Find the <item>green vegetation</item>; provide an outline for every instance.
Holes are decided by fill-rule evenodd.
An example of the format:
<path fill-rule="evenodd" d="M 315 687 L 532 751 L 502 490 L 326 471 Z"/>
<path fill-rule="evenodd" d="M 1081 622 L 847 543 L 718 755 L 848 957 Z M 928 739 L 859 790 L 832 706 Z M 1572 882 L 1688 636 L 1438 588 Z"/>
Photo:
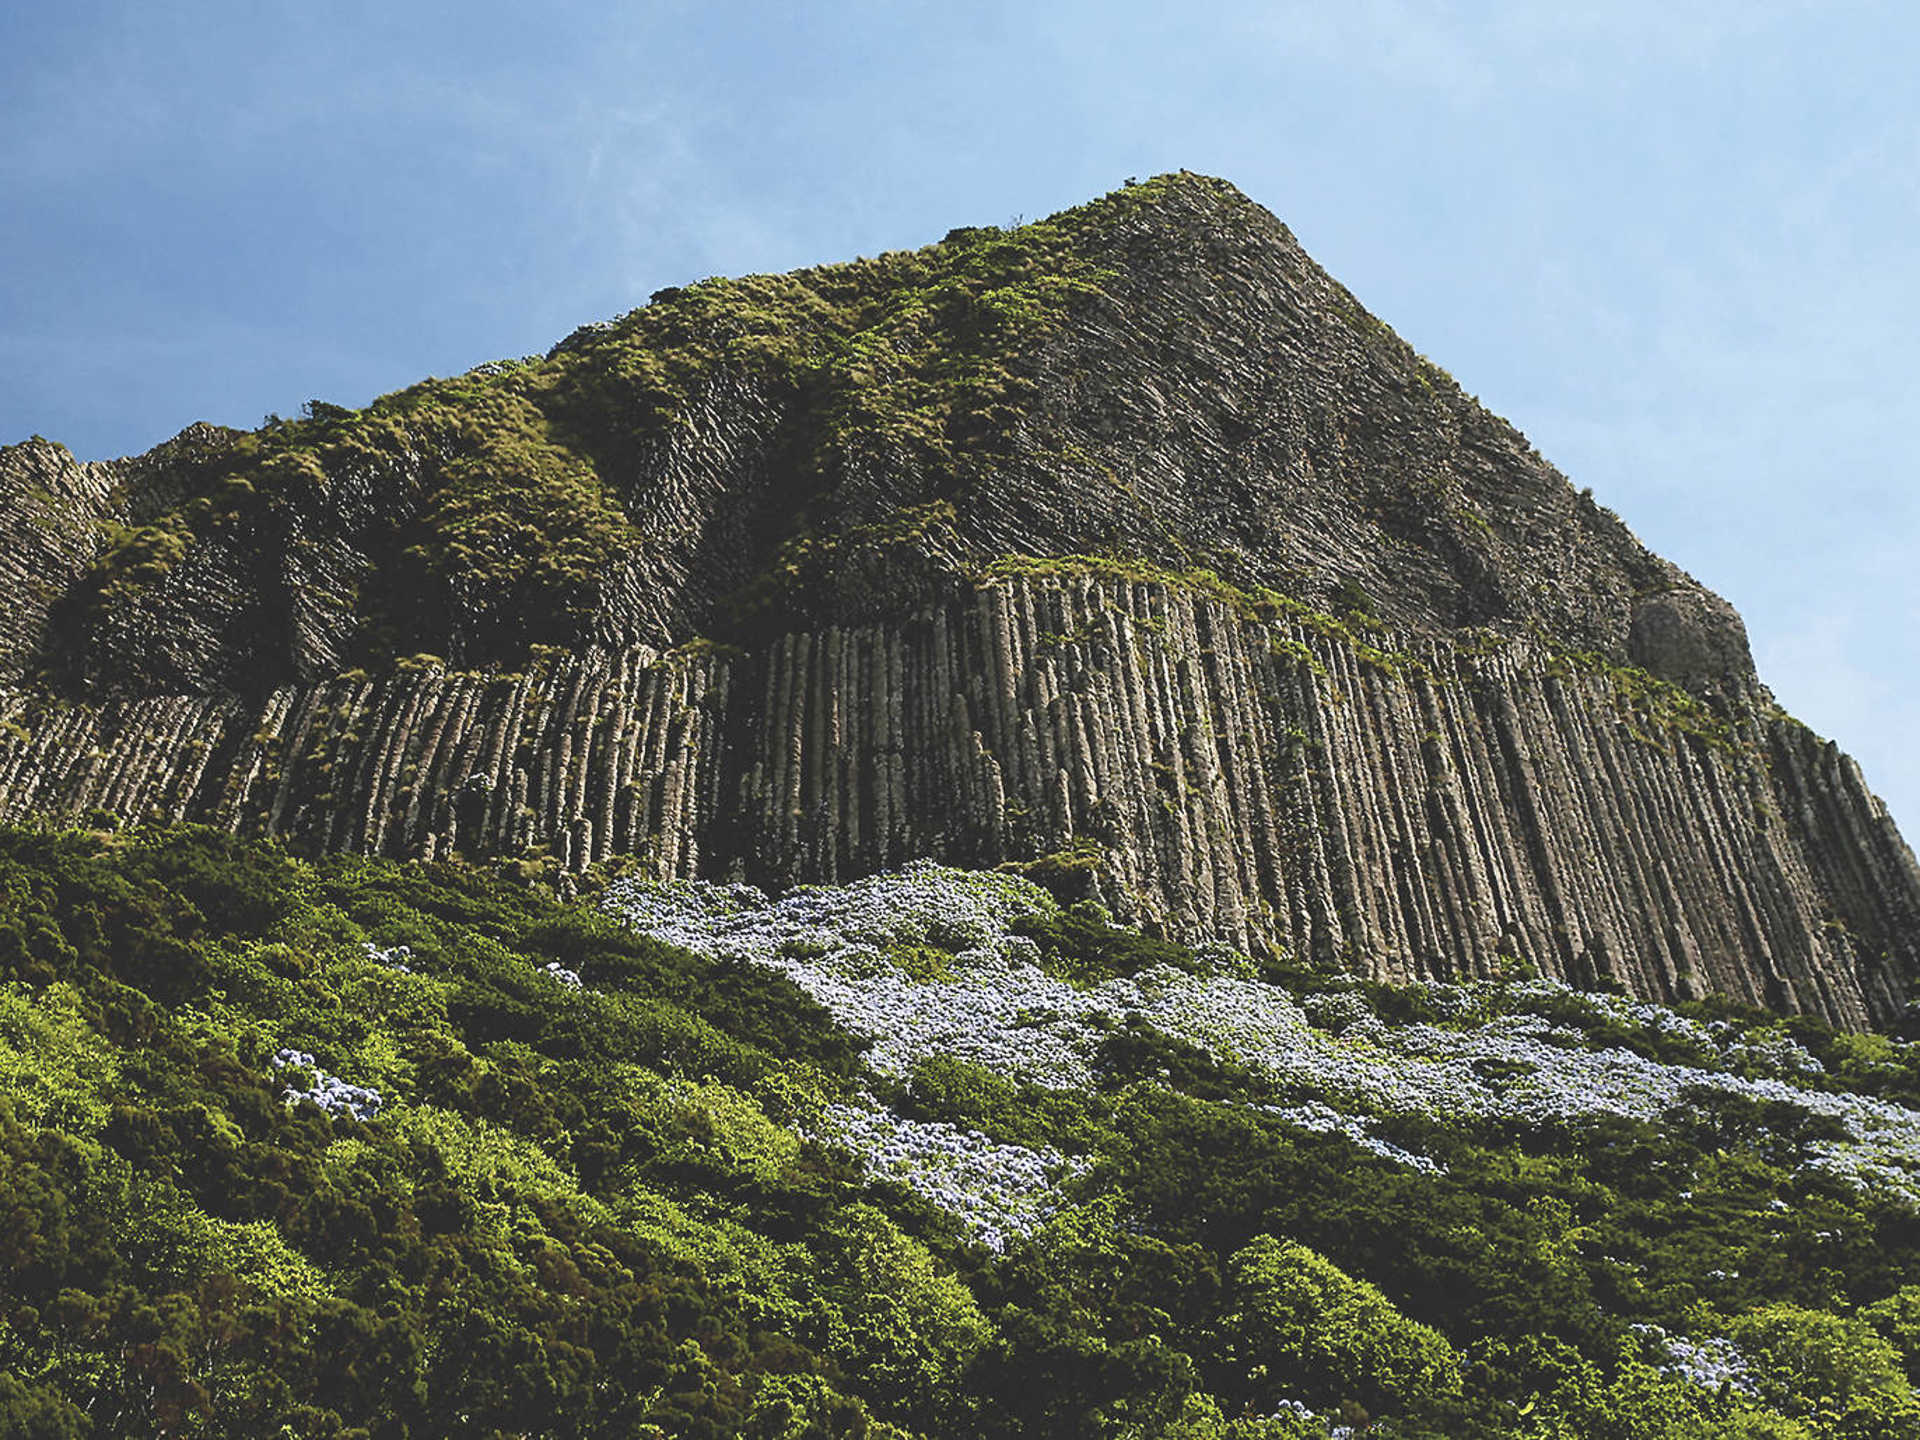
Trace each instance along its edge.
<path fill-rule="evenodd" d="M 1383 1117 L 1373 1149 L 1290 1118 L 1271 1078 L 1134 1019 L 1104 1035 L 1085 1087 L 1048 1089 L 949 1054 L 888 1077 L 807 993 L 772 967 L 680 950 L 486 872 L 342 858 L 310 862 L 203 830 L 135 830 L 117 835 L 0 834 L 0 1434 L 1040 1437 L 1322 1440 L 1336 1421 L 1369 1435 L 1477 1440 L 1909 1437 L 1920 1433 L 1920 1219 L 1901 1197 L 1808 1163 L 1819 1134 L 1739 1095 L 1700 1088 L 1656 1124 L 1615 1117 L 1538 1124 Z M 873 1178 L 819 1137 L 866 1091 L 912 1121 L 1073 1156 L 1049 1218 L 995 1252 L 907 1183 Z M 1144 938 L 1085 905 L 1044 908 L 1011 925 L 1046 970 L 1081 985 L 1214 976 L 1253 986 L 1246 963 Z M 1703 1007 L 1763 1064 L 1791 1038 L 1826 1062 L 1793 1082 L 1912 1099 L 1920 1090 L 1910 1046 Z M 1681 1062 L 1698 1042 L 1587 996 L 1525 993 L 1565 1045 L 1643 1045 Z M 1272 968 L 1330 1023 L 1338 1010 L 1472 1028 L 1485 1017 L 1439 1008 L 1431 990 L 1376 987 Z M 876 953 L 876 974 L 935 985 L 977 936 L 959 921 Z M 989 900 L 1019 882 L 986 875 L 969 882 Z M 362 1087 L 358 1117 L 327 1086 Z M 1426 1169 L 1393 1160 L 1391 1145 L 1432 1158 Z"/>
<path fill-rule="evenodd" d="M 294 566 L 343 544 L 372 562 L 355 589 L 326 597 L 354 638 L 353 664 L 427 650 L 461 664 L 518 663 L 529 646 L 583 640 L 623 561 L 648 543 L 634 523 L 647 504 L 646 488 L 710 415 L 713 395 L 750 393 L 779 490 L 769 501 L 778 513 L 741 558 L 766 569 L 738 600 L 742 623 L 776 607 L 796 582 L 812 583 L 840 540 L 821 538 L 809 509 L 847 474 L 879 466 L 916 473 L 935 507 L 1008 452 L 1040 345 L 1108 278 L 1088 260 L 1091 234 L 1109 231 L 1195 177 L 1168 177 L 1016 229 L 958 229 L 939 245 L 781 275 L 708 280 L 657 294 L 649 305 L 576 333 L 546 357 L 493 363 L 384 396 L 360 411 L 314 401 L 299 419 L 272 417 L 254 433 L 205 431 L 166 458 L 184 498 L 147 524 L 113 535 L 77 601 L 80 621 L 161 603 L 170 576 L 196 546 L 231 547 L 251 569 L 261 537 L 289 536 Z M 934 515 L 925 505 L 846 543 L 884 548 Z"/>
<path fill-rule="evenodd" d="M 1077 983 L 1094 983 L 1119 976 L 1132 975 L 1158 964 L 1193 971 L 1202 965 L 1193 950 L 1114 925 L 1102 909 L 1090 902 L 1080 902 L 1056 913 L 1027 916 L 1015 921 L 1015 932 L 1035 941 L 1039 948 L 1041 969 Z"/>
<path fill-rule="evenodd" d="M 160 832 L 118 841 L 6 833 L 0 854 L 0 1434 L 157 1434 L 709 1434 L 814 1421 L 859 1434 L 865 1407 L 843 1394 L 831 1336 L 859 1319 L 782 1281 L 800 1253 L 846 1253 L 845 1226 L 863 1224 L 855 1269 L 878 1236 L 901 1274 L 932 1265 L 918 1244 L 860 1206 L 847 1170 L 773 1120 L 843 1091 L 859 1051 L 806 997 L 768 971 L 711 965 L 471 872 L 428 872 L 342 859 L 314 867 L 204 833 Z M 284 1047 L 308 1051 L 323 1071 L 378 1089 L 386 1102 L 376 1122 L 281 1102 L 273 1055 Z M 572 995 L 544 969 L 591 967 L 595 990 Z"/>
<path fill-rule="evenodd" d="M 1323 1256 L 1302 1245 L 1261 1234 L 1231 1258 L 1225 1311 L 1221 1321 L 1223 1363 L 1246 1365 L 1250 1387 L 1265 1388 L 1268 1407 L 1291 1396 L 1331 1407 L 1350 1400 L 1373 1414 L 1429 1411 L 1461 1395 L 1461 1360 L 1440 1333 L 1405 1318 L 1376 1287 L 1351 1277 Z"/>
<path fill-rule="evenodd" d="M 1616 712 L 1636 738 L 1656 745 L 1671 737 L 1690 737 L 1715 748 L 1730 749 L 1742 743 L 1728 718 L 1685 690 L 1638 667 L 1620 664 L 1604 656 L 1588 652 L 1556 651 L 1549 667 L 1550 674 L 1578 674 L 1599 676 L 1608 682 Z"/>
<path fill-rule="evenodd" d="M 1246 621 L 1286 621 L 1319 636 L 1348 645 L 1363 663 L 1389 673 L 1424 669 L 1423 662 L 1407 654 L 1378 647 L 1365 638 L 1385 628 L 1372 613 L 1373 602 L 1357 581 L 1342 582 L 1338 600 L 1345 608 L 1345 618 L 1320 611 L 1291 596 L 1260 585 L 1250 588 L 1232 582 L 1205 568 L 1169 568 L 1141 558 L 1092 555 L 1035 556 L 1009 555 L 996 560 L 981 572 L 980 579 L 1092 576 L 1122 583 L 1163 585 L 1202 596 L 1224 606 Z M 1283 642 L 1299 659 L 1318 670 L 1320 664 L 1303 644 Z"/>
<path fill-rule="evenodd" d="M 1004 862 L 999 869 L 1037 883 L 1065 906 L 1092 899 L 1106 863 L 1104 850 L 1087 836 L 1076 836 L 1067 849 L 1050 853 L 1029 861 Z"/>

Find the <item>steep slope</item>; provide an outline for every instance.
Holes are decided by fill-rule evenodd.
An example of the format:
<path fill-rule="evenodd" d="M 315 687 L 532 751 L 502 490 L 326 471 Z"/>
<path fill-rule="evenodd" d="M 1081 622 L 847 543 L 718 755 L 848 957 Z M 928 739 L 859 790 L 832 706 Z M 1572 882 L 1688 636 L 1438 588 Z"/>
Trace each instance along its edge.
<path fill-rule="evenodd" d="M 1306 257 L 1285 227 L 1224 183 L 1181 174 L 1014 231 L 959 231 L 930 249 L 781 276 L 705 282 L 567 339 L 543 360 L 504 362 L 388 396 L 361 413 L 315 404 L 309 417 L 244 435 L 201 427 L 122 471 L 100 513 L 122 523 L 47 641 L 45 663 L 80 689 L 163 692 L 323 678 L 342 664 L 428 651 L 459 665 L 519 660 L 536 643 L 674 646 L 696 636 L 897 615 L 1003 555 L 1102 553 L 1213 569 L 1242 586 L 1269 586 L 1325 608 L 1360 607 L 1398 628 L 1432 632 L 1495 622 L 1701 684 L 1751 681 L 1738 618 L 1565 483 L 1522 439 L 1404 345 Z M 8 467 L 15 486 L 49 463 L 42 445 Z"/>
<path fill-rule="evenodd" d="M 1853 766 L 1772 708 L 1731 607 L 1655 555 L 1321 273 L 1278 221 L 1221 182 L 1179 174 L 1013 231 L 956 231 L 937 247 L 834 267 L 687 287 L 533 358 L 241 434 L 198 427 L 139 461 L 80 467 L 40 442 L 0 453 L 0 493 L 34 499 L 0 656 L 12 675 L 0 756 L 0 817 L 153 812 L 395 855 L 534 853 L 571 868 L 625 853 L 659 876 L 741 874 L 760 882 L 844 878 L 916 856 L 1074 868 L 1115 911 L 1165 928 L 1402 977 L 1486 974 L 1517 965 L 1669 999 L 1711 990 L 1863 1026 L 1900 1014 L 1917 958 L 1920 870 Z"/>
<path fill-rule="evenodd" d="M 926 865 L 773 898 L 742 885 L 627 880 L 568 905 L 484 869 L 330 856 L 302 864 L 276 846 L 199 829 L 56 835 L 0 832 L 0 1432 L 12 1437 L 594 1437 L 882 1440 L 1585 1440 L 1912 1440 L 1920 1431 L 1919 1045 L 1706 1004 L 1674 1010 L 1536 981 L 1393 987 L 1144 938 L 1015 877 Z"/>

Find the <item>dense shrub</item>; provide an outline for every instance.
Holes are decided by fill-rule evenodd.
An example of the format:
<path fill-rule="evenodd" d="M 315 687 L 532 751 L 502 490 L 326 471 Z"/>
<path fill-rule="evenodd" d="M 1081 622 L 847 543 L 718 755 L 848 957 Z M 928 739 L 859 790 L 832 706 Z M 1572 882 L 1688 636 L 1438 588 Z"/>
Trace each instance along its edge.
<path fill-rule="evenodd" d="M 1219 1324 L 1219 1361 L 1242 1371 L 1241 1383 L 1266 1407 L 1281 1399 L 1306 1400 L 1319 1410 L 1354 1404 L 1367 1413 L 1427 1413 L 1459 1395 L 1462 1385 L 1461 1360 L 1435 1330 L 1406 1318 L 1375 1286 L 1355 1279 L 1306 1246 L 1262 1235 L 1232 1256 L 1226 1309 Z"/>
<path fill-rule="evenodd" d="M 1374 994 L 1315 975 L 1268 1009 L 1244 962 L 1140 937 L 1011 878 L 929 870 L 796 897 L 791 914 L 731 891 L 730 946 L 698 947 L 704 891 L 663 892 L 653 910 L 672 944 L 482 870 L 339 857 L 310 862 L 203 830 L 138 829 L 118 834 L 0 834 L 0 1432 L 27 1435 L 695 1435 L 1301 1439 L 1341 1422 L 1384 1437 L 1881 1440 L 1920 1434 L 1911 1385 L 1920 1326 L 1920 1218 L 1896 1183 L 1842 1167 L 1857 1106 L 1834 1088 L 1839 1065 L 1898 1094 L 1907 1049 L 1752 1017 L 1680 1021 L 1614 1000 L 1527 988 Z M 1337 1053 L 1378 1072 L 1388 1016 L 1465 1044 L 1549 1010 L 1563 1054 L 1692 1055 L 1668 1106 L 1547 1112 L 1402 1108 L 1359 1121 L 1183 1013 L 1212 987 L 1326 1062 Z M 1017 1066 L 900 1047 L 875 1027 L 918 1024 L 985 973 L 1031 999 L 1005 1002 Z M 1535 1070 L 1492 1051 L 1448 1074 L 1475 1097 L 1525 1093 Z M 834 948 L 874 987 L 871 1012 L 831 989 Z M 1163 1008 L 1118 1018 L 1099 1009 L 1104 985 Z M 903 945 L 946 957 L 918 975 L 889 959 Z M 1737 1079 L 1747 1065 L 1786 1067 L 1761 1087 Z M 1083 1058 L 1047 1049 L 1068 1033 Z"/>

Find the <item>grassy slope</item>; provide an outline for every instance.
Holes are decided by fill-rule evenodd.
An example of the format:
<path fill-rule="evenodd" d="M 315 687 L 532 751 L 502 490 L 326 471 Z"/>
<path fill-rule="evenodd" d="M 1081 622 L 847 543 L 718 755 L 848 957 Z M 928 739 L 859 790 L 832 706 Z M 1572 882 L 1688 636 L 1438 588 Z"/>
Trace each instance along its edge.
<path fill-rule="evenodd" d="M 1910 1436 L 1918 1423 L 1902 1369 L 1920 1364 L 1920 1233 L 1910 1203 L 1803 1165 L 1819 1137 L 1725 1097 L 1695 1096 L 1661 1120 L 1526 1126 L 1403 1117 L 1380 1133 L 1440 1162 L 1421 1170 L 1257 1107 L 1301 1100 L 1255 1069 L 1138 1022 L 1100 1043 L 1086 1087 L 1043 1089 L 953 1057 L 922 1056 L 907 1076 L 870 1073 L 859 1041 L 775 969 L 679 950 L 482 873 L 339 858 L 310 864 L 200 831 L 56 836 L 12 832 L 0 850 L 0 1432 L 34 1435 L 654 1434 L 1255 1437 L 1325 1433 L 1301 1408 L 1391 1435 Z M 998 1253 L 904 1182 L 869 1181 L 847 1151 L 808 1139 L 867 1091 L 913 1120 L 1081 1157 L 1045 1222 Z M 1236 963 L 1144 940 L 1021 888 L 1019 929 L 1046 970 L 1084 987 L 1167 964 L 1199 976 Z M 1806 1083 L 1915 1099 L 1920 1062 L 1896 1043 L 1799 1027 L 1826 1070 Z M 1689 1384 L 1638 1324 L 1737 1341 L 1758 1393 Z M 1325 1014 L 1417 1019 L 1426 992 L 1359 991 L 1327 977 L 1275 970 L 1265 976 Z M 965 959 L 936 924 L 874 962 L 934 985 Z M 1587 1045 L 1659 1051 L 1682 1041 L 1568 1002 Z M 380 1093 L 370 1119 L 282 1098 L 331 1076 Z M 1779 1026 L 1744 1016 L 1742 1040 L 1778 1046 Z"/>

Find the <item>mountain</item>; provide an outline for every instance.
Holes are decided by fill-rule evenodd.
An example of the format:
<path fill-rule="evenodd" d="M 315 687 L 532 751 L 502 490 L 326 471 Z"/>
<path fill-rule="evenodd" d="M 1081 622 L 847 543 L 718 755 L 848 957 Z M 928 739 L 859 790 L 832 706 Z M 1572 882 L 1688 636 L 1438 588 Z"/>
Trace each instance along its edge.
<path fill-rule="evenodd" d="M 1281 223 L 1223 182 L 1178 173 L 1017 229 L 961 229 L 922 251 L 671 290 L 538 356 L 242 433 L 198 424 L 141 458 L 85 465 L 40 439 L 1 451 L 0 818 L 148 816 L 399 858 L 506 855 L 569 874 L 618 856 L 639 874 L 780 883 L 847 880 L 917 858 L 1027 868 L 1159 933 L 1396 979 L 1488 977 L 1521 970 L 1672 1002 L 1710 993 L 1863 1028 L 1903 1014 L 1920 946 L 1920 869 L 1852 762 L 1779 711 L 1757 678 L 1732 607 L 1656 555 L 1320 271 Z"/>
<path fill-rule="evenodd" d="M 960 230 L 921 252 L 677 290 L 535 357 L 244 433 L 200 425 L 142 457 L 85 466 L 42 439 L 0 453 L 0 1436 L 708 1440 L 1913 1440 L 1920 1435 L 1920 1050 L 1906 1030 L 1920 873 L 1854 766 L 1771 704 L 1731 608 L 1656 556 L 1317 270 L 1278 222 L 1223 183 L 1183 173 L 1012 231 Z"/>

